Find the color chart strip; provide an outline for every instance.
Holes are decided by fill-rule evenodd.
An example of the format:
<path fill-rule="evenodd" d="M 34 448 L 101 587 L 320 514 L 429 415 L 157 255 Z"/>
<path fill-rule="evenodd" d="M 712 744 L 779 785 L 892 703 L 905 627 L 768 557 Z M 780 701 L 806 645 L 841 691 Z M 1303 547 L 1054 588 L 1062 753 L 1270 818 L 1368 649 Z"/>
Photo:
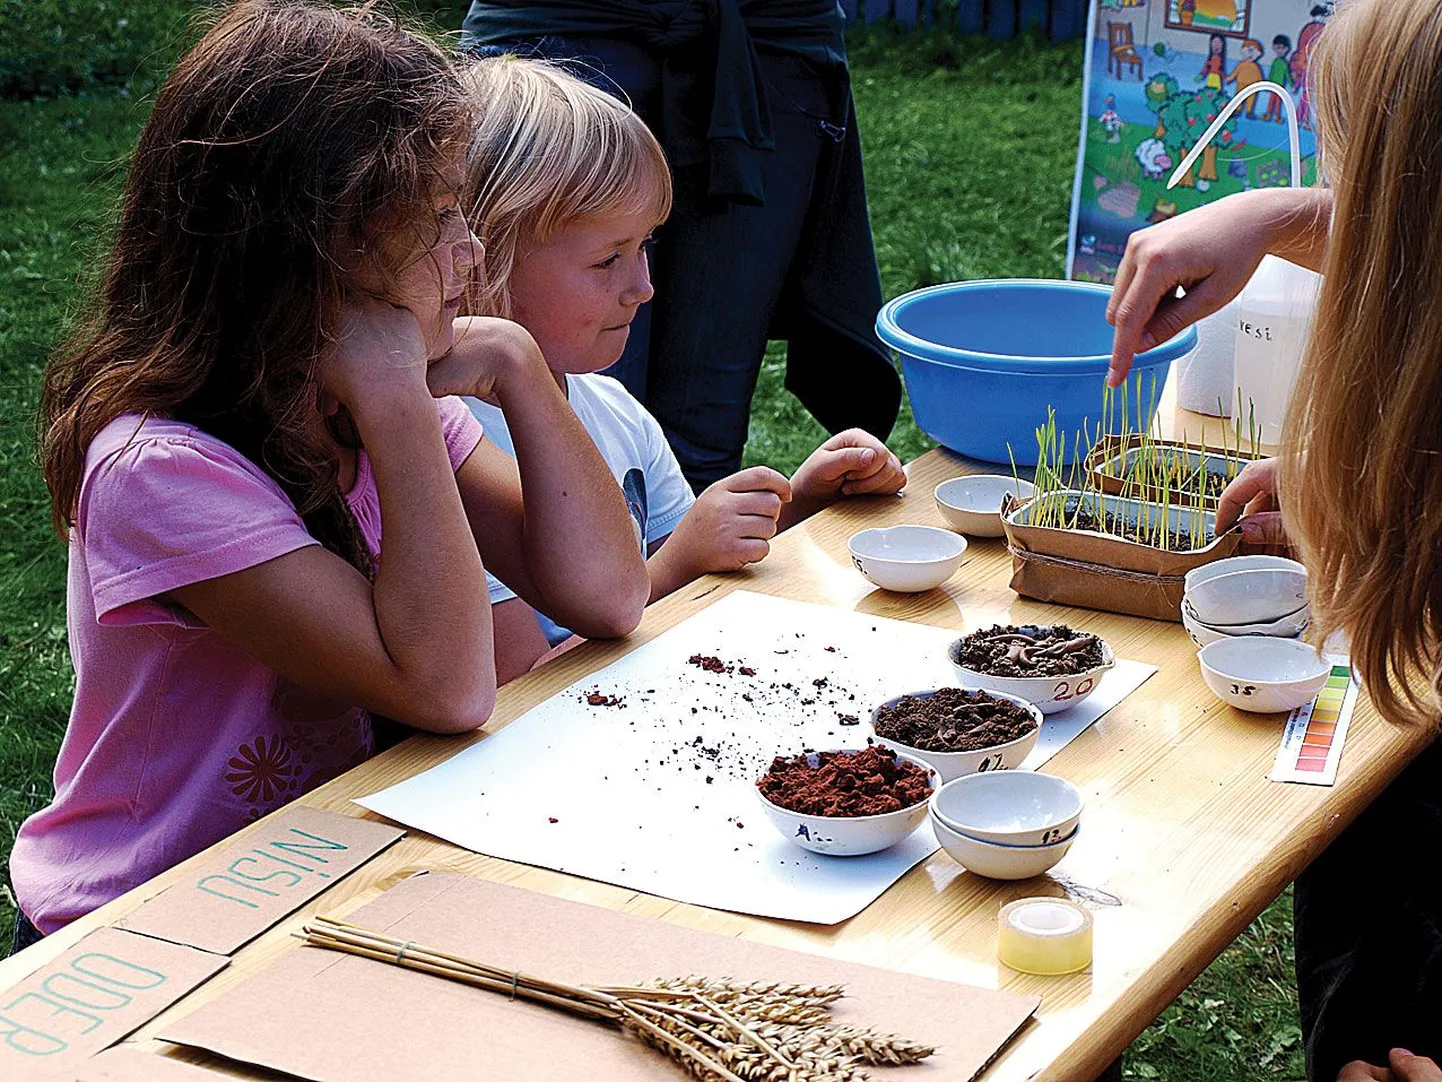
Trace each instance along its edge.
<path fill-rule="evenodd" d="M 1327 682 L 1312 703 L 1293 711 L 1288 719 L 1271 776 L 1274 781 L 1328 786 L 1333 785 L 1359 689 L 1348 664 L 1344 661 L 1334 664 Z"/>

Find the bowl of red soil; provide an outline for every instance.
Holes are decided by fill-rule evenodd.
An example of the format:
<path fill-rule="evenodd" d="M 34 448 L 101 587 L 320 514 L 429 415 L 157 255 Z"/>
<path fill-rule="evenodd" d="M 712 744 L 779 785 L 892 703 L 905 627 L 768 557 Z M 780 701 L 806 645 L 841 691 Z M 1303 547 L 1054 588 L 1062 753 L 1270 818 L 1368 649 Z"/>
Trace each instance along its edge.
<path fill-rule="evenodd" d="M 1104 639 L 1063 625 L 996 625 L 970 634 L 952 643 L 947 652 L 960 683 L 1014 696 L 1036 705 L 1043 714 L 1057 713 L 1078 705 L 1094 691 L 1105 672 L 1115 666 L 1114 652 Z"/>
<path fill-rule="evenodd" d="M 979 689 L 945 688 L 916 692 L 891 699 L 872 710 L 872 726 L 879 744 L 928 763 L 936 770 L 942 782 L 973 773 L 1016 768 L 1025 759 L 1037 742 L 1042 715 L 1034 705 L 1017 696 Z"/>
<path fill-rule="evenodd" d="M 808 851 L 835 856 L 854 856 L 877 852 L 901 841 L 927 818 L 929 798 L 941 781 L 927 763 L 913 756 L 875 745 L 860 749 L 839 749 L 805 752 L 795 756 L 777 756 L 756 785 L 765 814 L 785 838 Z"/>

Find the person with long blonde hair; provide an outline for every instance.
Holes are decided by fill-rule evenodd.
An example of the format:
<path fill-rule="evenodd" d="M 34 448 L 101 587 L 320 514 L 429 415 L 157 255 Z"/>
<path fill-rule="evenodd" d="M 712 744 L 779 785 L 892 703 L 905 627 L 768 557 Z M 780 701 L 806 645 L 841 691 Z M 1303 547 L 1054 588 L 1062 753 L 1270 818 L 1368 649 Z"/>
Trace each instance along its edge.
<path fill-rule="evenodd" d="M 1239 292 L 1268 251 L 1326 274 L 1312 334 L 1286 420 L 1281 457 L 1249 467 L 1223 496 L 1217 522 L 1219 532 L 1239 521 L 1251 541 L 1290 539 L 1307 567 L 1316 641 L 1340 631 L 1349 639 L 1353 663 L 1378 711 L 1397 724 L 1436 729 L 1442 708 L 1442 138 L 1442 0 L 1352 0 L 1320 37 L 1312 55 L 1312 85 L 1326 189 L 1245 192 L 1133 236 L 1119 272 L 1109 314 L 1117 329 L 1110 382 L 1122 380 L 1136 351 L 1221 308 Z M 1296 882 L 1297 981 L 1311 1078 L 1432 1080 L 1442 1048 L 1442 901 L 1434 891 L 1431 864 L 1442 850 L 1442 756 L 1435 740 Z"/>

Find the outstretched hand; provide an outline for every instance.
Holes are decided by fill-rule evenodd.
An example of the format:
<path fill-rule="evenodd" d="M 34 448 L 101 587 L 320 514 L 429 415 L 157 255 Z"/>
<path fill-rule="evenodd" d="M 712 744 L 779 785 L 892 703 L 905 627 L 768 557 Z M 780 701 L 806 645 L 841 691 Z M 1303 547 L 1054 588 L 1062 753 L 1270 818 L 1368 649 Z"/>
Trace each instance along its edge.
<path fill-rule="evenodd" d="M 1229 199 L 1224 199 L 1131 235 L 1118 270 L 1106 317 L 1115 328 L 1114 347 L 1106 382 L 1112 388 L 1121 385 L 1136 355 L 1170 339 L 1195 322 L 1220 310 L 1242 291 L 1268 250 L 1265 230 L 1246 227 L 1237 223 L 1238 207 Z M 1179 286 L 1186 295 L 1177 297 Z"/>

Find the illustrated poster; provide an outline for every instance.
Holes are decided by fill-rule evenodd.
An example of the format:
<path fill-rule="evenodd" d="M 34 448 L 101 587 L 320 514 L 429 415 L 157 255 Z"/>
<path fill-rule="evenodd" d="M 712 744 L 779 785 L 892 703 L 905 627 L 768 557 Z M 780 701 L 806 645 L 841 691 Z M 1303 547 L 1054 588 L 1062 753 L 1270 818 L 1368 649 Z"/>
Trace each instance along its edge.
<path fill-rule="evenodd" d="M 1223 108 L 1243 88 L 1263 79 L 1279 83 L 1291 93 L 1298 106 L 1304 186 L 1316 182 L 1316 146 L 1308 73 L 1313 50 L 1332 13 L 1332 0 L 1092 0 L 1085 66 L 1082 125 L 1071 217 L 1067 268 L 1072 279 L 1111 284 L 1131 233 L 1227 195 L 1255 188 L 1288 186 L 1290 178 L 1287 126 L 1282 102 L 1270 92 L 1257 93 L 1234 115 L 1175 189 L 1167 190 L 1169 176 Z"/>

